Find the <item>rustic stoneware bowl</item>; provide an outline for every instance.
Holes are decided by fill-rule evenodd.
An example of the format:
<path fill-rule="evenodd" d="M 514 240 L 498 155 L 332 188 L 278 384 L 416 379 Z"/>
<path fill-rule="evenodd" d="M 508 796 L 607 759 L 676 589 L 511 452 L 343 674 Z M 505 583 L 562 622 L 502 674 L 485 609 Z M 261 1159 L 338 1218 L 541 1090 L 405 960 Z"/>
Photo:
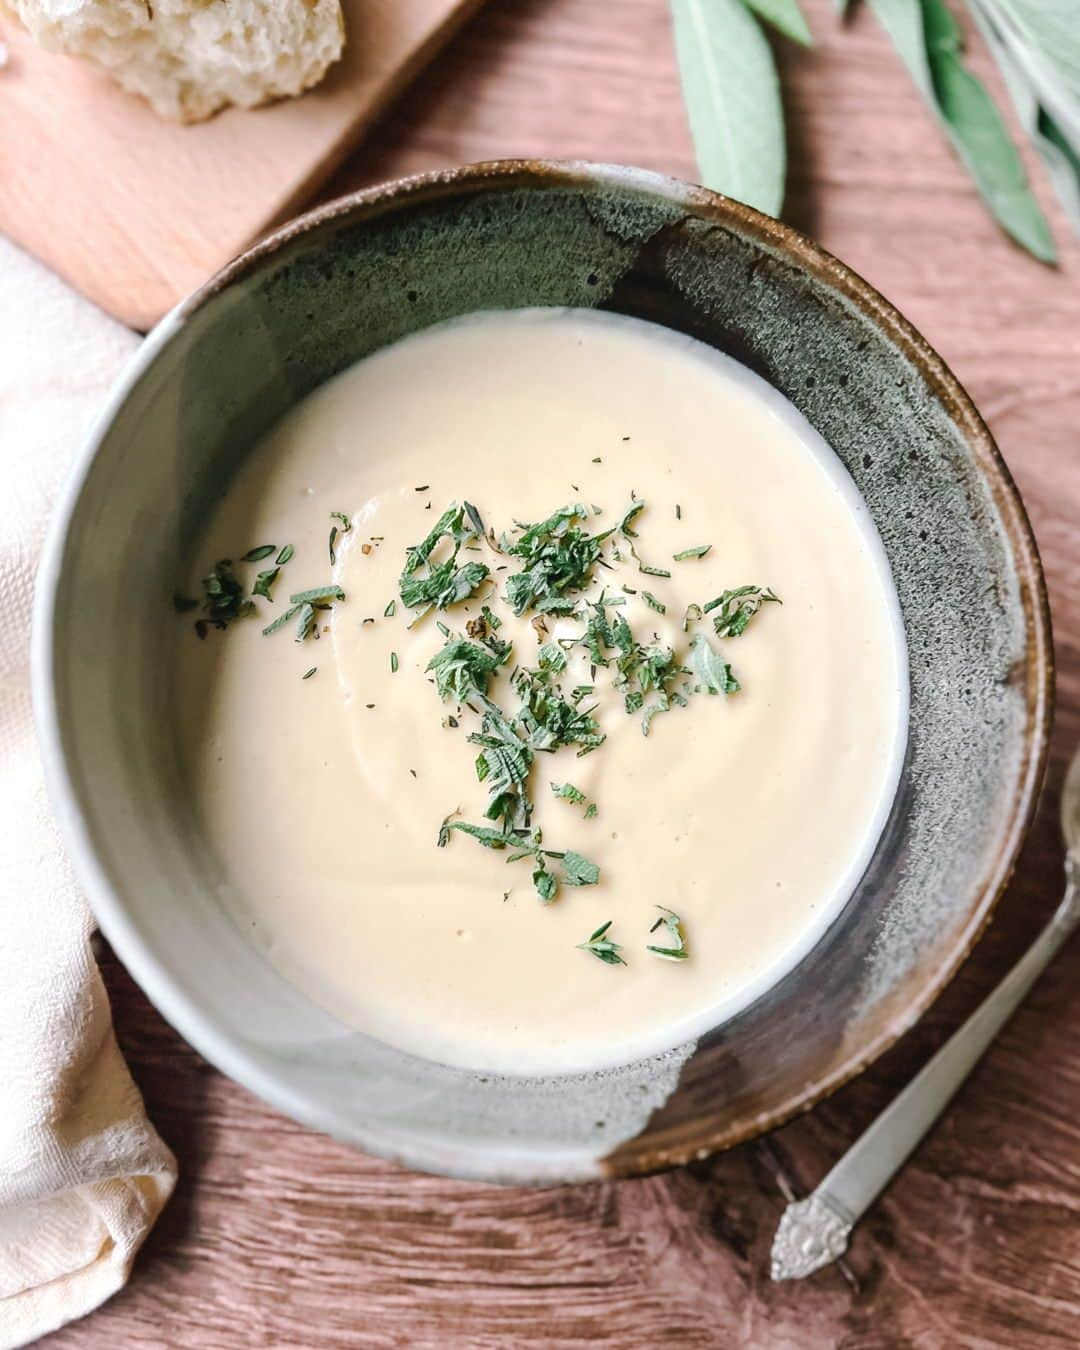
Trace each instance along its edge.
<path fill-rule="evenodd" d="M 358 194 L 311 213 L 251 250 L 165 319 L 145 343 L 83 450 L 55 520 L 40 578 L 36 630 L 36 702 L 51 791 L 77 871 L 108 939 L 164 1015 L 211 1061 L 294 1118 L 415 1168 L 514 1183 L 635 1174 L 709 1154 L 774 1126 L 858 1073 L 920 1016 L 971 948 L 1008 876 L 1031 814 L 1044 765 L 1051 697 L 1051 646 L 1043 577 L 1023 507 L 984 424 L 939 357 L 869 285 L 801 236 L 744 206 L 682 183 L 615 167 L 506 162 L 420 178 Z M 405 1055 L 341 1025 L 284 982 L 227 919 L 206 879 L 202 850 L 179 786 L 167 714 L 171 585 L 211 501 L 248 447 L 306 393 L 360 357 L 417 329 L 475 309 L 537 305 L 591 306 L 644 317 L 693 334 L 742 360 L 789 397 L 839 453 L 870 508 L 890 560 L 906 624 L 911 690 L 910 739 L 898 798 L 872 863 L 852 899 L 814 950 L 770 992 L 702 1040 L 614 1070 L 549 1079 L 476 1075 Z"/>

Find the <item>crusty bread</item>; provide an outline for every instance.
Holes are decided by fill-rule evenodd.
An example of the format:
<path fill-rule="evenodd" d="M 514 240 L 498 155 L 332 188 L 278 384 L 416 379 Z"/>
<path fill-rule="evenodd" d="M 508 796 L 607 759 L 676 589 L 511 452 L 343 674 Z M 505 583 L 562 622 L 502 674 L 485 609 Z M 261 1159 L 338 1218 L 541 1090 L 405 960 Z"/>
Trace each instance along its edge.
<path fill-rule="evenodd" d="M 345 35 L 340 0 L 1 0 L 43 47 L 90 61 L 130 91 L 146 98 L 159 114 L 179 121 L 201 121 L 229 103 L 249 107 L 283 96 L 296 95 L 317 82 L 340 55 Z"/>

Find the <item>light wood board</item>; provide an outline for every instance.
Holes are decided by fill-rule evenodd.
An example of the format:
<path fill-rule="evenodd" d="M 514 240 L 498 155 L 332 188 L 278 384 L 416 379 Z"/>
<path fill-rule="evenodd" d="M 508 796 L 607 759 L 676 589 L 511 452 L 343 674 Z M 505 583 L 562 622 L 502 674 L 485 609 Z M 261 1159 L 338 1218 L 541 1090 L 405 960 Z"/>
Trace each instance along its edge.
<path fill-rule="evenodd" d="M 302 97 L 256 110 L 231 109 L 204 123 L 186 127 L 169 123 L 82 62 L 42 51 L 12 19 L 0 21 L 9 61 L 0 71 L 0 228 L 101 306 L 133 327 L 146 328 L 273 224 L 302 206 L 316 186 L 336 167 L 366 127 L 481 0 L 344 0 L 347 36 L 344 56 L 319 86 Z"/>

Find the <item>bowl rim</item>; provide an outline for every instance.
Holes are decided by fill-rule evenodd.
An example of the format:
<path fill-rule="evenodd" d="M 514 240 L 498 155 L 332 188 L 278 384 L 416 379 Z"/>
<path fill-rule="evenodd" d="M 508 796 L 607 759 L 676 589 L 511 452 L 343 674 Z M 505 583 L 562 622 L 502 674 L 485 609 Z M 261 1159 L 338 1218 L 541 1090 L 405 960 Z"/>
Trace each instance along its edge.
<path fill-rule="evenodd" d="M 673 1167 L 748 1140 L 811 1108 L 873 1063 L 909 1029 L 948 985 L 984 931 L 1010 879 L 1035 811 L 1047 765 L 1054 693 L 1054 659 L 1047 587 L 1031 524 L 1013 478 L 985 422 L 950 368 L 910 323 L 861 276 L 800 232 L 734 199 L 666 175 L 632 167 L 575 160 L 500 159 L 405 177 L 344 195 L 291 219 L 235 258 L 165 315 L 144 340 L 111 390 L 72 463 L 52 516 L 37 573 L 31 643 L 32 690 L 36 730 L 49 796 L 76 876 L 107 939 L 164 1018 L 211 1063 L 278 1109 L 309 1126 L 343 1136 L 302 1095 L 257 1063 L 243 1044 L 219 1028 L 160 963 L 129 916 L 97 856 L 89 825 L 68 772 L 54 674 L 58 657 L 56 610 L 69 529 L 92 466 L 122 406 L 164 349 L 197 311 L 294 241 L 337 221 L 361 220 L 404 205 L 521 184 L 535 189 L 616 188 L 646 193 L 752 237 L 843 296 L 871 320 L 911 362 L 961 431 L 999 512 L 1016 567 L 1028 649 L 1023 676 L 1027 716 L 1018 781 L 1011 809 L 950 952 L 918 964 L 905 981 L 917 991 L 899 1017 L 892 1017 L 869 1043 L 855 1043 L 848 1055 L 829 1072 L 750 1121 L 699 1134 L 690 1144 L 650 1145 L 647 1130 L 600 1161 L 608 1175 L 627 1176 Z M 409 1166 L 423 1166 L 405 1138 L 397 1148 L 350 1129 L 349 1142 Z M 557 1180 L 596 1179 L 596 1168 L 575 1170 L 566 1158 Z M 461 1169 L 439 1166 L 449 1174 L 491 1177 L 462 1162 Z"/>

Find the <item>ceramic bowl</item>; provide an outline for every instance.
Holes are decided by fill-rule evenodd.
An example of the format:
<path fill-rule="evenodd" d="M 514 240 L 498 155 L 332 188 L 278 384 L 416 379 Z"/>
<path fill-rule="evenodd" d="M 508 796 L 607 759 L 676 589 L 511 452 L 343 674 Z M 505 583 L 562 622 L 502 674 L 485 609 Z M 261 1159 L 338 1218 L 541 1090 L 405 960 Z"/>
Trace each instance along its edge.
<path fill-rule="evenodd" d="M 165 319 L 142 347 L 82 452 L 57 514 L 41 571 L 36 622 L 36 700 L 50 789 L 75 866 L 106 936 L 160 1010 L 205 1057 L 294 1118 L 415 1168 L 511 1182 L 578 1180 L 643 1172 L 709 1154 L 774 1126 L 855 1075 L 919 1017 L 971 948 L 1008 876 L 1032 812 L 1044 764 L 1051 699 L 1051 640 L 1040 564 L 1019 496 L 982 420 L 944 364 L 900 316 L 860 278 L 800 235 L 742 205 L 697 188 L 634 170 L 586 165 L 506 162 L 409 180 L 344 198 L 290 224 L 231 265 Z M 685 331 L 739 358 L 790 398 L 839 454 L 869 506 L 891 563 L 907 633 L 911 696 L 909 742 L 899 795 L 872 863 L 852 899 L 810 955 L 761 999 L 696 1043 L 613 1070 L 546 1079 L 473 1074 L 409 1056 L 344 1027 L 284 982 L 234 927 L 203 880 L 199 843 L 186 826 L 167 716 L 171 586 L 209 505 L 251 444 L 306 393 L 357 359 L 420 328 L 478 308 L 584 305 L 643 317 Z"/>

